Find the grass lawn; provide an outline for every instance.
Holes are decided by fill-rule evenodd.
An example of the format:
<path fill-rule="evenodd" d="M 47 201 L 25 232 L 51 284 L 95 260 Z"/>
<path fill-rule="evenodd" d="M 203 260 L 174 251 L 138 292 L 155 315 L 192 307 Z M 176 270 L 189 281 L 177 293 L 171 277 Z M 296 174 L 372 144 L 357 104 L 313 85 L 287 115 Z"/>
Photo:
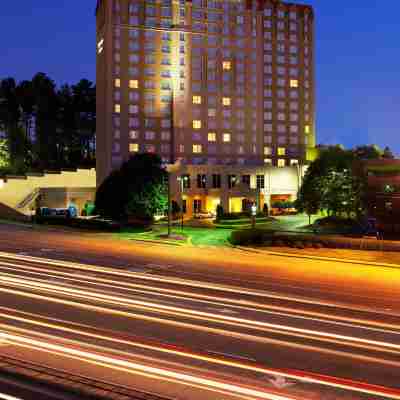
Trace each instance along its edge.
<path fill-rule="evenodd" d="M 114 235 L 120 239 L 131 240 L 158 241 L 161 243 L 168 243 L 181 245 L 208 246 L 228 246 L 229 244 L 228 239 L 232 230 L 230 229 L 198 228 L 184 227 L 182 232 L 181 227 L 172 227 L 172 234 L 183 238 L 182 240 L 170 239 L 161 237 L 167 234 L 167 227 L 163 226 L 156 226 L 154 230 L 145 232 L 143 229 L 128 228 Z"/>
<path fill-rule="evenodd" d="M 230 246 L 228 239 L 233 230 L 242 229 L 251 229 L 251 224 L 249 219 L 244 219 L 243 221 L 233 220 L 234 224 L 222 224 L 216 225 L 216 228 L 202 227 L 184 227 L 182 231 L 180 226 L 172 226 L 172 234 L 181 237 L 181 240 L 165 238 L 167 231 L 167 227 L 163 225 L 154 225 L 152 231 L 145 231 L 142 229 L 129 228 L 114 234 L 117 238 L 129 240 L 156 241 L 162 243 L 168 243 L 178 245 L 209 246 Z M 304 227 L 308 225 L 308 217 L 303 215 L 290 216 L 274 217 L 274 220 L 267 222 L 265 218 L 261 218 L 256 224 L 256 228 L 286 231 L 304 230 Z"/>

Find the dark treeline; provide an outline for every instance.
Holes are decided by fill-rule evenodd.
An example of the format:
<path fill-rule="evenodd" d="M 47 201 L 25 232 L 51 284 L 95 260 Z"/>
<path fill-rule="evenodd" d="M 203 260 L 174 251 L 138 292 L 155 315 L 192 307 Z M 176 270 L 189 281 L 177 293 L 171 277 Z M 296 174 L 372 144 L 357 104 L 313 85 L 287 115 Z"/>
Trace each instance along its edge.
<path fill-rule="evenodd" d="M 18 83 L 12 78 L 7 78 L 0 81 L 0 131 L 3 135 L 2 143 L 8 151 L 7 162 L 0 160 L 0 173 L 23 173 L 27 171 L 35 171 L 94 166 L 95 162 L 96 93 L 96 89 L 92 82 L 83 79 L 73 86 L 67 84 L 57 88 L 55 83 L 45 73 L 38 73 L 30 80 L 25 80 Z M 6 158 L 4 153 L 0 152 L 0 157 Z"/>

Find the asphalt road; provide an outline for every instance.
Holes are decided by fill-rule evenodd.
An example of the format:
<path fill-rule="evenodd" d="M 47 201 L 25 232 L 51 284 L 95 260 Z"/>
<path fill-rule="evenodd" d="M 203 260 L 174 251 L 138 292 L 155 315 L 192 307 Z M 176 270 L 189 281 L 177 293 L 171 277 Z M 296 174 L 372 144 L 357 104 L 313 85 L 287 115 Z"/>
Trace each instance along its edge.
<path fill-rule="evenodd" d="M 11 227 L 0 227 L 0 343 L 0 353 L 33 361 L 117 384 L 162 394 L 178 400 L 246 398 L 251 399 L 355 399 L 400 398 L 400 319 L 396 284 L 399 280 L 400 271 L 357 265 L 272 256 L 268 258 L 236 250 L 206 250 L 144 245 L 112 240 L 107 236 L 96 238 L 91 235 L 77 235 L 69 233 L 34 231 Z"/>

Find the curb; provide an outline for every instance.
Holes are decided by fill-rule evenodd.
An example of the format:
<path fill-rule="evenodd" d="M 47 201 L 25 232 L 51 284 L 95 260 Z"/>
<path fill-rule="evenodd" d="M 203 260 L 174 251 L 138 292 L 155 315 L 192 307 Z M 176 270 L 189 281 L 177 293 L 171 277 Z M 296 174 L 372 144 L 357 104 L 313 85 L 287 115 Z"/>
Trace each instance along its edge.
<path fill-rule="evenodd" d="M 129 238 L 128 240 L 133 241 L 135 241 L 145 243 L 159 244 L 166 245 L 175 246 L 179 247 L 185 245 L 183 244 L 170 242 L 164 241 L 159 241 L 148 239 L 150 240 L 144 239 Z"/>
<path fill-rule="evenodd" d="M 349 259 L 344 259 L 340 258 L 319 256 L 303 255 L 298 254 L 259 250 L 254 248 L 248 248 L 241 246 L 236 246 L 237 249 L 248 252 L 256 254 L 261 254 L 275 256 L 279 256 L 304 259 L 324 261 L 331 261 L 352 264 L 380 267 L 394 269 L 400 269 L 400 264 L 381 263 L 365 261 L 361 261 Z"/>

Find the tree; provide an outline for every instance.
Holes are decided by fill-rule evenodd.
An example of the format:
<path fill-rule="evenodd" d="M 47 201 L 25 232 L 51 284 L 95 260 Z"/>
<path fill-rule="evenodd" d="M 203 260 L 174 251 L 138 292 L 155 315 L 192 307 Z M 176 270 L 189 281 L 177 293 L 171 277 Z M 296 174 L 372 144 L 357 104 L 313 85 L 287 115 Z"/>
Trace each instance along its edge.
<path fill-rule="evenodd" d="M 55 84 L 45 73 L 37 73 L 32 80 L 32 88 L 35 101 L 36 135 L 35 146 L 35 158 L 34 162 L 40 169 L 57 168 L 58 160 L 57 126 L 58 102 Z"/>
<path fill-rule="evenodd" d="M 160 158 L 156 155 L 144 153 L 146 154 L 136 154 L 123 164 L 119 170 L 113 172 L 100 186 L 96 194 L 96 212 L 104 216 L 108 216 L 116 219 L 123 220 L 130 216 L 147 219 L 152 217 L 159 212 L 165 212 L 167 205 L 167 173 L 162 166 Z"/>
<path fill-rule="evenodd" d="M 395 158 L 392 152 L 388 146 L 387 145 L 384 149 L 382 157 L 388 159 L 393 159 Z"/>
<path fill-rule="evenodd" d="M 383 154 L 383 152 L 378 145 L 364 145 L 362 146 L 357 146 L 357 147 L 353 149 L 353 153 L 356 158 L 360 160 L 377 159 L 381 158 Z"/>
<path fill-rule="evenodd" d="M 14 173 L 22 172 L 25 168 L 25 140 L 23 132 L 20 125 L 21 117 L 21 109 L 19 104 L 16 90 L 17 86 L 15 80 L 12 78 L 8 78 L 0 81 L 0 123 L 5 131 L 9 154 L 10 165 Z"/>
<path fill-rule="evenodd" d="M 339 147 L 331 147 L 320 152 L 320 156 L 315 161 L 311 163 L 305 175 L 296 204 L 296 208 L 301 212 L 306 212 L 310 216 L 321 210 L 327 211 L 328 215 L 335 215 L 345 213 L 348 217 L 352 214 L 361 215 L 365 209 L 366 205 L 365 200 L 365 189 L 366 183 L 364 179 L 353 174 L 353 164 L 356 159 L 357 151 L 349 151 Z"/>

